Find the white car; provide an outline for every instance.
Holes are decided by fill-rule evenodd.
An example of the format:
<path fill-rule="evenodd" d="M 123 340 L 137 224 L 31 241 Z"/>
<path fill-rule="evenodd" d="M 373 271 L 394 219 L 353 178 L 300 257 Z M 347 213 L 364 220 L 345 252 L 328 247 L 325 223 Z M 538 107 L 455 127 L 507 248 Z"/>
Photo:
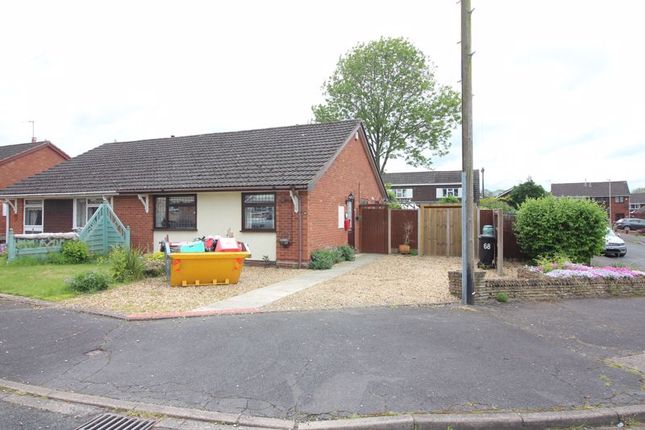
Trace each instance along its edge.
<path fill-rule="evenodd" d="M 605 237 L 605 250 L 604 252 L 606 256 L 614 256 L 623 257 L 627 254 L 627 249 L 624 240 L 615 234 L 611 228 L 608 228 Z"/>

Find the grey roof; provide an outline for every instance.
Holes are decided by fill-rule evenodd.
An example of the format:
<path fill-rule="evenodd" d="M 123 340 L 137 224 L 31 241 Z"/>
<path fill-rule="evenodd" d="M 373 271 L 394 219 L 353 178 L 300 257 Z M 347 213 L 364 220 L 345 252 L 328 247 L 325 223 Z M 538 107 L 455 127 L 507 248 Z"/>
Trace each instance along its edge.
<path fill-rule="evenodd" d="M 316 176 L 338 151 L 360 124 L 356 119 L 332 123 L 299 125 L 286 127 L 165 138 L 127 142 L 107 143 L 41 173 L 26 179 L 0 191 L 2 195 L 87 193 L 116 191 L 120 193 L 201 190 L 306 187 L 315 180 Z"/>
<path fill-rule="evenodd" d="M 630 197 L 630 203 L 637 204 L 642 203 L 640 204 L 645 204 L 645 193 L 632 193 Z"/>
<path fill-rule="evenodd" d="M 0 161 L 37 147 L 50 142 L 46 141 L 40 141 L 38 142 L 34 142 L 18 144 L 2 146 L 0 146 Z"/>
<path fill-rule="evenodd" d="M 461 183 L 461 171 L 424 171 L 420 172 L 395 172 L 382 174 L 383 182 L 395 185 L 406 185 L 435 184 L 439 183 L 448 184 L 454 184 Z M 474 178 L 477 183 L 479 182 L 479 171 L 474 169 Z"/>
<path fill-rule="evenodd" d="M 584 197 L 609 197 L 609 181 L 604 182 L 589 182 L 571 183 L 551 184 L 551 193 L 555 196 Z M 611 196 L 629 196 L 630 194 L 628 185 L 626 181 L 611 181 Z"/>

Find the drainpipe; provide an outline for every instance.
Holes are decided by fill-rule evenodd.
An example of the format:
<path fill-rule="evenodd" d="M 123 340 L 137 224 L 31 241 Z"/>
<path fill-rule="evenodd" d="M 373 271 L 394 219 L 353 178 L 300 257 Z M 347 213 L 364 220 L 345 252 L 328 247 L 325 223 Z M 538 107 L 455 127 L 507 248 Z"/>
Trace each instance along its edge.
<path fill-rule="evenodd" d="M 302 265 L 302 212 L 300 206 L 300 198 L 299 191 L 294 191 L 294 189 L 290 189 L 290 195 L 294 208 L 294 212 L 298 214 L 298 268 L 300 269 Z"/>
<path fill-rule="evenodd" d="M 10 211 L 11 209 L 8 203 L 4 202 L 3 203 L 3 209 L 5 210 L 6 216 L 6 224 L 5 243 L 8 245 L 9 232 L 10 228 Z"/>

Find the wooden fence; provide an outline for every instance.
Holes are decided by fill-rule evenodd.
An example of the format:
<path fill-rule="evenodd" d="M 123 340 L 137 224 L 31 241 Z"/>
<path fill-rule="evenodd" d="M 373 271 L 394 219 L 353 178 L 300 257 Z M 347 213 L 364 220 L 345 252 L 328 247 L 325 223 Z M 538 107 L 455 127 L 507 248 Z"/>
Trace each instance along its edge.
<path fill-rule="evenodd" d="M 390 247 L 394 249 L 398 249 L 399 245 L 403 243 L 404 229 L 406 224 L 410 222 L 412 229 L 410 236 L 410 245 L 411 249 L 418 249 L 418 210 L 414 209 L 392 209 L 390 217 L 390 228 L 391 232 Z"/>
<path fill-rule="evenodd" d="M 361 252 L 374 253 L 388 253 L 388 242 L 389 210 L 386 205 L 369 204 L 360 206 L 360 233 L 361 239 L 360 244 Z"/>
<path fill-rule="evenodd" d="M 59 252 L 63 243 L 67 240 L 79 239 L 87 244 L 90 251 L 94 254 L 107 254 L 113 247 L 118 246 L 129 248 L 130 244 L 130 228 L 124 226 L 108 204 L 104 203 L 97 210 L 80 233 L 50 233 L 14 235 L 11 228 L 7 242 L 8 261 L 23 256 L 33 256 L 38 257 L 45 256 L 50 253 Z"/>
<path fill-rule="evenodd" d="M 527 258 L 522 252 L 513 229 L 515 221 L 515 214 L 505 213 L 503 215 L 503 255 L 504 259 L 515 260 L 523 260 Z M 480 209 L 480 234 L 481 232 L 481 228 L 485 225 L 496 225 L 494 221 L 493 210 L 487 209 Z"/>
<path fill-rule="evenodd" d="M 449 256 L 461 256 L 461 204 L 445 204 L 443 205 L 424 205 L 419 208 L 419 224 L 421 228 L 419 237 L 420 243 L 419 254 L 424 255 Z M 474 217 L 475 228 L 471 245 L 476 256 L 478 251 L 477 240 L 479 229 L 478 223 L 477 208 L 475 208 Z"/>

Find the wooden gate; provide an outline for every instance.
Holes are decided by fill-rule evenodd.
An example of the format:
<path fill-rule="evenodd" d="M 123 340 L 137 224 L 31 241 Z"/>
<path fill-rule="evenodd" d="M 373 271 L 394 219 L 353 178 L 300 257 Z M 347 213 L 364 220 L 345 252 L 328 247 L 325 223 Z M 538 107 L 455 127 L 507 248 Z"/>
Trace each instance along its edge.
<path fill-rule="evenodd" d="M 360 205 L 360 234 L 361 240 L 360 244 L 361 252 L 372 253 L 388 253 L 388 209 L 386 205 Z"/>
<path fill-rule="evenodd" d="M 420 208 L 422 219 L 422 255 L 449 256 L 461 256 L 461 205 L 444 205 L 442 206 L 424 206 Z M 473 234 L 475 239 L 478 235 L 479 228 L 476 213 L 474 217 L 475 226 Z M 475 241 L 473 242 L 473 248 L 476 254 L 477 249 L 474 247 Z"/>

